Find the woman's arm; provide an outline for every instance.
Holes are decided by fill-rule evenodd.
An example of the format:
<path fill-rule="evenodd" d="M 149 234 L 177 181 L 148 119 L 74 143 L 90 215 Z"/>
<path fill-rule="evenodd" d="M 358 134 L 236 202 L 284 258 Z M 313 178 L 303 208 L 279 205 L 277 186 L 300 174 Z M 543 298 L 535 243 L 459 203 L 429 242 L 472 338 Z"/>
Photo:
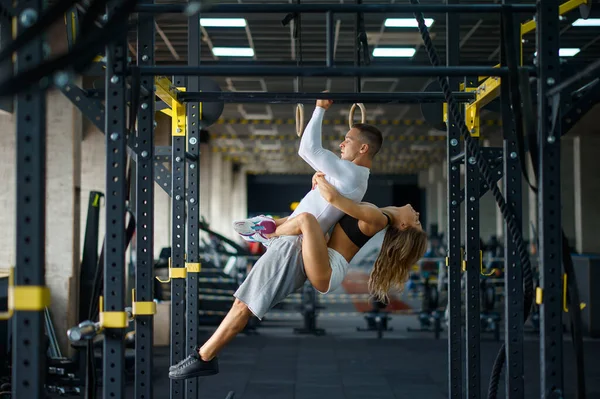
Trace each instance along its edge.
<path fill-rule="evenodd" d="M 358 203 L 343 196 L 329 183 L 325 179 L 323 174 L 317 174 L 314 179 L 321 194 L 324 199 L 338 209 L 352 217 L 353 217 L 369 225 L 377 226 L 378 227 L 383 226 L 387 223 L 387 219 L 379 208 L 372 204 L 366 203 Z"/>

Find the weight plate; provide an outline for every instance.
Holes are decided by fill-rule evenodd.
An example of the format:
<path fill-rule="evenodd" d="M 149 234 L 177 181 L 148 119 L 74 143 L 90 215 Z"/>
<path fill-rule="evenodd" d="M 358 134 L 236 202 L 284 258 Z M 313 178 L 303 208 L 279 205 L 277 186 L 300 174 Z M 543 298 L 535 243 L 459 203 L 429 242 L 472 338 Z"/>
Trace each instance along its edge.
<path fill-rule="evenodd" d="M 587 0 L 587 4 L 581 4 L 579 7 L 580 14 L 583 19 L 588 19 L 590 15 L 592 6 L 592 0 Z"/>
<path fill-rule="evenodd" d="M 206 128 L 210 126 L 216 122 L 220 117 L 223 111 L 224 107 L 224 102 L 201 102 L 200 124 L 200 128 Z M 222 90 L 216 81 L 202 76 L 199 80 L 199 87 L 200 91 L 219 92 Z"/>
<path fill-rule="evenodd" d="M 420 106 L 423 117 L 428 124 L 434 128 L 443 131 L 447 130 L 446 124 L 443 120 L 443 104 L 439 102 L 430 102 L 426 103 L 421 103 Z M 422 92 L 442 92 L 441 88 L 439 84 L 436 80 L 432 80 Z"/>

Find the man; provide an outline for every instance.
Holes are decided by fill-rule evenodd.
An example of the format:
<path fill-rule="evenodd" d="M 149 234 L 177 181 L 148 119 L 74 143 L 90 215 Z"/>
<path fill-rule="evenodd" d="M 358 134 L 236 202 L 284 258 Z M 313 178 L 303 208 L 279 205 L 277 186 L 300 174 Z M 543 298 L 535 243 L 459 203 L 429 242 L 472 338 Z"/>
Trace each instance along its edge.
<path fill-rule="evenodd" d="M 217 354 L 244 328 L 252 314 L 261 319 L 271 308 L 301 287 L 306 280 L 301 253 L 302 244 L 300 236 L 283 236 L 269 241 L 264 255 L 258 260 L 245 280 L 234 294 L 235 299 L 233 306 L 212 336 L 204 344 L 178 364 L 170 368 L 169 377 L 173 379 L 183 379 L 218 374 Z M 321 126 L 325 112 L 333 102 L 329 100 L 318 100 L 313 115 L 306 128 L 301 140 L 298 153 L 314 170 L 325 173 L 329 182 L 344 196 L 359 203 L 366 192 L 373 158 L 382 146 L 382 134 L 376 127 L 364 124 L 357 124 L 349 131 L 341 145 L 341 158 L 322 147 Z M 316 217 L 324 233 L 330 230 L 344 214 L 323 199 L 318 190 L 311 190 L 300 202 L 290 218 L 304 212 L 309 212 Z M 267 218 L 246 221 L 253 233 L 252 226 L 263 228 L 262 233 L 268 233 L 270 229 L 259 224 Z M 277 224 L 282 224 L 284 220 L 277 220 Z"/>

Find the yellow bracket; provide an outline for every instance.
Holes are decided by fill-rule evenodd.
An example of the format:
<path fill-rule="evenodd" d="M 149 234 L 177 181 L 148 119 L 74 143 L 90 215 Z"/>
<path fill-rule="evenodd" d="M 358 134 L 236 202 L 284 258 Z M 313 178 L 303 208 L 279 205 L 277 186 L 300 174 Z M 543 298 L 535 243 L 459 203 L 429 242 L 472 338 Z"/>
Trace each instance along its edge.
<path fill-rule="evenodd" d="M 567 313 L 569 312 L 567 304 L 567 275 L 563 273 L 563 311 Z M 581 302 L 580 305 L 580 309 L 582 310 L 586 307 L 586 303 Z"/>
<path fill-rule="evenodd" d="M 479 137 L 480 131 L 480 111 L 488 104 L 496 98 L 497 98 L 500 92 L 501 79 L 497 77 L 490 77 L 473 90 L 476 94 L 476 99 L 465 107 L 465 113 L 466 125 L 470 132 L 472 137 Z"/>
<path fill-rule="evenodd" d="M 176 102 L 181 104 L 178 99 L 178 91 L 172 83 L 170 79 L 163 77 L 155 77 L 155 93 L 169 108 L 173 108 L 173 103 Z"/>
<path fill-rule="evenodd" d="M 482 251 L 480 250 L 479 252 L 480 256 L 479 261 L 480 259 L 480 274 L 483 276 L 489 276 L 493 275 L 496 271 L 494 267 L 489 274 L 484 273 L 482 258 Z M 462 270 L 464 273 L 467 269 L 467 262 L 464 258 L 462 261 Z M 461 248 L 461 259 L 463 256 L 463 252 Z M 446 258 L 446 263 L 448 266 L 448 258 Z"/>
<path fill-rule="evenodd" d="M 537 25 L 535 20 L 531 20 L 521 24 L 520 31 L 520 65 L 523 66 L 523 36 L 537 29 Z M 559 6 L 559 15 L 563 15 L 566 14 L 582 5 L 589 4 L 591 3 L 591 0 L 569 0 Z M 484 76 L 480 76 L 478 81 L 482 81 L 488 77 Z M 500 64 L 496 64 L 496 68 L 500 67 Z"/>
<path fill-rule="evenodd" d="M 482 258 L 482 252 L 480 249 L 480 274 L 487 277 L 491 276 L 496 273 L 497 269 L 496 268 L 492 268 L 490 272 L 487 274 L 484 272 Z"/>
<path fill-rule="evenodd" d="M 13 316 L 15 311 L 35 311 L 39 312 L 50 306 L 51 302 L 51 296 L 49 288 L 45 286 L 29 286 L 31 285 L 17 286 L 14 285 L 14 268 L 9 268 L 8 295 L 8 308 L 6 312 L 0 312 L 0 320 L 9 320 Z"/>
<path fill-rule="evenodd" d="M 580 5 L 589 4 L 589 0 L 569 0 L 559 6 L 559 15 L 563 15 L 579 7 Z M 536 30 L 537 25 L 535 20 L 531 20 L 521 24 L 521 36 Z"/>
<path fill-rule="evenodd" d="M 172 113 L 171 109 L 165 108 L 166 109 L 162 109 L 159 111 L 158 112 L 164 113 L 166 115 L 170 117 L 172 116 Z"/>
<path fill-rule="evenodd" d="M 186 263 L 186 268 L 188 273 L 200 273 L 201 269 L 201 264 L 199 263 Z"/>
<path fill-rule="evenodd" d="M 103 298 L 104 297 L 100 296 L 99 301 L 99 318 L 100 330 L 107 328 L 111 328 L 118 329 L 127 327 L 129 323 L 129 317 L 127 312 L 123 311 L 109 311 L 107 312 L 103 311 Z"/>
<path fill-rule="evenodd" d="M 152 315 L 156 314 L 156 304 L 154 301 L 140 302 L 135 300 L 135 289 L 132 289 L 132 314 L 134 317 L 137 316 Z"/>
<path fill-rule="evenodd" d="M 536 287 L 536 303 L 537 305 L 541 305 L 543 301 L 543 289 L 540 287 Z"/>
<path fill-rule="evenodd" d="M 167 283 L 171 282 L 172 279 L 178 278 L 183 279 L 187 278 L 187 269 L 185 268 L 173 268 L 169 267 L 169 275 L 168 279 L 164 280 L 162 280 L 158 277 L 156 277 L 157 280 L 162 283 Z"/>
<path fill-rule="evenodd" d="M 186 113 L 186 108 L 184 104 L 174 101 L 171 112 L 172 136 L 186 136 L 186 126 L 187 122 Z"/>
<path fill-rule="evenodd" d="M 183 267 L 184 268 L 177 267 L 179 268 L 172 268 L 171 265 L 171 258 L 169 258 L 169 276 L 167 280 L 161 280 L 157 275 L 156 279 L 160 282 L 163 283 L 167 283 L 171 282 L 172 279 L 177 278 L 183 279 L 187 278 L 187 268 Z"/>
<path fill-rule="evenodd" d="M 164 77 L 156 77 L 155 80 L 156 94 L 169 108 L 160 111 L 172 117 L 172 136 L 186 136 L 186 108 L 185 104 L 178 100 L 178 95 L 179 93 L 186 90 L 185 87 L 175 87 L 169 79 Z"/>

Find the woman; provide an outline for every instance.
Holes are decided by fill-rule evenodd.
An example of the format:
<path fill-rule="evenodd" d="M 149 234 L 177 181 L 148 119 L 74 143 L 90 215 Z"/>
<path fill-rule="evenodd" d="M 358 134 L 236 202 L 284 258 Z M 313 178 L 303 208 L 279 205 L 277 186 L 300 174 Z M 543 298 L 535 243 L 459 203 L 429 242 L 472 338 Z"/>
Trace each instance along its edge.
<path fill-rule="evenodd" d="M 313 178 L 313 183 L 319 190 L 323 198 L 345 214 L 335 226 L 328 243 L 314 215 L 307 213 L 303 213 L 277 226 L 276 232 L 265 236 L 269 238 L 280 236 L 302 234 L 302 254 L 305 271 L 310 282 L 319 292 L 326 293 L 338 287 L 344 278 L 351 260 L 365 243 L 376 234 L 387 227 L 380 252 L 374 264 L 368 283 L 369 290 L 378 301 L 387 302 L 389 291 L 395 287 L 401 289 L 408 278 L 409 270 L 424 254 L 427 248 L 427 235 L 423 230 L 419 220 L 419 214 L 411 206 L 379 208 L 369 203 L 357 203 L 341 195 L 324 177 L 324 173 L 317 173 Z"/>

